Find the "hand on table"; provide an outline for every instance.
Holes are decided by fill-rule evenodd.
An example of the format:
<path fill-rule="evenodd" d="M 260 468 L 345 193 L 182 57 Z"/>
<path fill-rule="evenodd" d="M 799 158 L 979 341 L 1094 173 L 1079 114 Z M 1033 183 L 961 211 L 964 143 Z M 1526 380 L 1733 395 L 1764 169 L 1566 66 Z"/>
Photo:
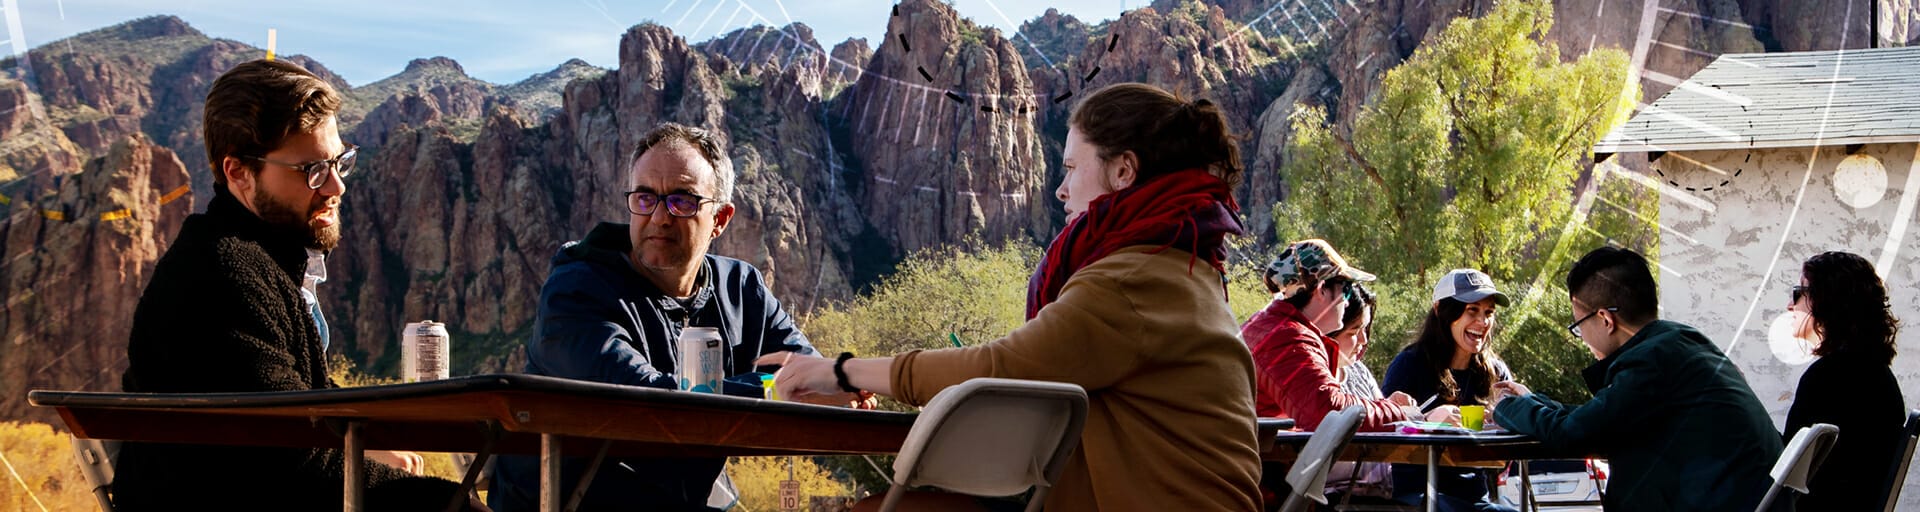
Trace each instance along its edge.
<path fill-rule="evenodd" d="M 1425 421 L 1439 423 L 1444 423 L 1456 426 L 1462 425 L 1462 420 L 1459 408 L 1453 405 L 1443 405 L 1435 408 L 1427 413 L 1425 417 Z"/>
<path fill-rule="evenodd" d="M 798 354 L 791 352 L 781 352 L 764 355 L 754 361 L 756 366 L 778 365 L 782 368 L 774 373 L 774 379 L 778 396 L 785 400 L 826 405 L 845 405 L 861 400 L 853 393 L 847 393 L 841 389 L 833 370 L 834 360 L 819 356 Z"/>
<path fill-rule="evenodd" d="M 365 455 L 366 459 L 388 465 L 416 476 L 422 475 L 425 469 L 424 464 L 424 457 L 417 453 L 409 451 L 366 450 Z"/>
<path fill-rule="evenodd" d="M 1491 408 L 1495 408 L 1505 398 L 1509 396 L 1525 396 L 1531 394 L 1530 390 L 1525 386 L 1515 381 L 1508 380 L 1499 382 L 1493 384 L 1494 392 L 1492 399 L 1489 403 Z"/>
<path fill-rule="evenodd" d="M 1388 397 L 1389 401 L 1404 408 L 1409 407 L 1414 407 L 1416 404 L 1413 397 L 1404 392 L 1396 391 Z"/>

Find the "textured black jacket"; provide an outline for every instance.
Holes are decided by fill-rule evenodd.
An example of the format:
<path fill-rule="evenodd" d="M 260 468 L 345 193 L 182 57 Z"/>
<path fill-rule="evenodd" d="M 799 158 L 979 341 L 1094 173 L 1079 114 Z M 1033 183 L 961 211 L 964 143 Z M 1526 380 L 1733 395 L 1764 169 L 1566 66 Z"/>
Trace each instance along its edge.
<path fill-rule="evenodd" d="M 1870 355 L 1843 351 L 1822 357 L 1807 368 L 1799 382 L 1794 402 L 1787 415 L 1783 439 L 1788 441 L 1803 428 L 1818 423 L 1832 424 L 1840 429 L 1834 446 L 1813 475 L 1809 486 L 1810 494 L 1799 498 L 1797 510 L 1884 510 L 1883 497 L 1895 466 L 1903 461 L 1905 437 L 1902 427 L 1906 419 L 1905 402 L 1897 380 L 1886 360 Z"/>
<path fill-rule="evenodd" d="M 308 261 L 303 239 L 275 231 L 223 189 L 218 191 L 205 213 L 190 216 L 157 265 L 137 307 L 128 348 L 130 365 L 122 380 L 124 391 L 140 393 L 186 393 L 288 391 L 332 388 L 317 329 L 298 290 Z M 116 462 L 114 489 L 117 510 L 339 510 L 342 491 L 344 454 L 340 450 L 319 449 L 125 443 Z M 440 509 L 456 490 L 451 481 L 413 477 L 387 465 L 367 462 L 368 506 L 376 510 Z"/>

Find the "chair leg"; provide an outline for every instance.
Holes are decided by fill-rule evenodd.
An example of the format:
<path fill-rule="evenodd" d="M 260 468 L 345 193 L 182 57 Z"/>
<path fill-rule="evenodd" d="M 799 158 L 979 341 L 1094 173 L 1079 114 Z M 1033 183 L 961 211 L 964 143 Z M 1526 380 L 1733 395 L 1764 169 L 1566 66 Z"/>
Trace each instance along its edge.
<path fill-rule="evenodd" d="M 880 507 L 880 512 L 894 512 L 900 501 L 907 494 L 908 490 L 903 486 L 896 483 L 891 486 Z"/>
<path fill-rule="evenodd" d="M 1035 486 L 1034 492 L 1029 501 L 1026 512 L 1041 512 L 1044 507 L 1045 502 L 1050 490 L 1050 486 L 1045 485 Z"/>

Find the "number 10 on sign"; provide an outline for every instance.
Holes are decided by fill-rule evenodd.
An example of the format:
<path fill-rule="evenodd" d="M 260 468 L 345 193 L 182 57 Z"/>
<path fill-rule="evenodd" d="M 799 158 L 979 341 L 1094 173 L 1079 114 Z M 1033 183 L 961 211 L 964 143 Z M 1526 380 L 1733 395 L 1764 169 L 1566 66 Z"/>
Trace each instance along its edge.
<path fill-rule="evenodd" d="M 800 485 L 798 481 L 794 480 L 784 480 L 779 483 L 779 488 L 780 510 L 784 512 L 796 512 L 800 510 Z"/>

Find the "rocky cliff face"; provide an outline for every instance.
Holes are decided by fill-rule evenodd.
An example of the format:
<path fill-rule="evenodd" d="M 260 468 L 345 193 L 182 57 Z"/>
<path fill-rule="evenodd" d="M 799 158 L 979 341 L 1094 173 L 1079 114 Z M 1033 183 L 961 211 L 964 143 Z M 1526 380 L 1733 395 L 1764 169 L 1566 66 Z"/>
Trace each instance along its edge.
<path fill-rule="evenodd" d="M 7 256 L 0 264 L 0 295 L 6 302 L 0 313 L 0 415 L 58 423 L 49 410 L 30 411 L 25 402 L 26 391 L 33 389 L 65 389 L 118 390 L 120 373 L 126 368 L 125 341 L 139 295 L 156 261 L 180 228 L 193 203 L 186 169 L 173 152 L 135 133 L 113 143 L 102 157 L 89 160 L 81 172 L 61 177 L 56 187 L 31 197 L 17 197 L 9 202 L 7 221 L 0 223 L 0 241 Z"/>
<path fill-rule="evenodd" d="M 959 242 L 971 235 L 993 240 L 1013 236 L 1035 236 L 1046 224 L 1045 164 L 1034 117 L 1041 102 L 1018 50 L 995 30 L 978 28 L 942 3 L 931 0 L 910 0 L 899 3 L 888 25 L 888 40 L 880 45 L 861 78 L 841 99 L 842 122 L 849 135 L 849 150 L 860 172 L 859 203 L 866 217 L 897 255 L 940 244 Z"/>
<path fill-rule="evenodd" d="M 1023 25 L 1024 41 L 973 24 L 936 0 L 904 0 L 876 48 L 856 38 L 825 49 L 804 25 L 740 30 L 694 45 L 655 24 L 632 27 L 621 39 L 617 68 L 604 71 L 574 60 L 510 86 L 476 81 L 448 58 L 419 59 L 396 76 L 353 89 L 316 61 L 290 56 L 349 94 L 348 139 L 365 147 L 359 174 L 348 179 L 343 242 L 328 264 L 334 279 L 322 288 L 337 348 L 376 373 L 393 371 L 398 330 L 405 321 L 447 321 L 455 332 L 456 372 L 515 370 L 552 253 L 600 221 L 626 221 L 619 194 L 627 188 L 626 162 L 640 136 L 666 120 L 703 127 L 723 135 L 739 174 L 734 223 L 714 249 L 763 268 L 778 296 L 798 313 L 850 295 L 912 250 L 969 239 L 1049 238 L 1058 230 L 1058 149 L 1072 102 L 1095 87 L 1122 81 L 1144 81 L 1222 104 L 1241 137 L 1248 171 L 1241 199 L 1250 229 L 1271 238 L 1268 208 L 1287 193 L 1277 171 L 1287 160 L 1288 116 L 1299 104 L 1324 106 L 1343 124 L 1368 101 L 1381 76 L 1454 17 L 1480 14 L 1492 6 L 1485 0 L 1388 0 L 1312 3 L 1322 25 L 1309 37 L 1282 39 L 1268 1 L 1164 0 L 1095 26 L 1052 12 Z M 218 73 L 264 52 L 238 42 L 208 38 L 175 18 L 157 16 L 87 33 L 31 51 L 26 75 L 0 77 L 0 293 L 0 419 L 24 416 L 26 388 L 116 389 L 131 309 L 151 267 L 185 216 L 211 196 L 198 116 L 204 95 Z M 1559 21 L 1549 36 L 1569 59 L 1601 46 L 1640 51 L 1649 101 L 1721 53 L 1865 47 L 1865 10 L 1811 9 L 1776 0 L 1683 0 L 1645 17 L 1637 3 L 1571 0 L 1554 4 Z M 1920 18 L 1907 0 L 1882 0 L 1884 33 L 1912 40 Z"/>

